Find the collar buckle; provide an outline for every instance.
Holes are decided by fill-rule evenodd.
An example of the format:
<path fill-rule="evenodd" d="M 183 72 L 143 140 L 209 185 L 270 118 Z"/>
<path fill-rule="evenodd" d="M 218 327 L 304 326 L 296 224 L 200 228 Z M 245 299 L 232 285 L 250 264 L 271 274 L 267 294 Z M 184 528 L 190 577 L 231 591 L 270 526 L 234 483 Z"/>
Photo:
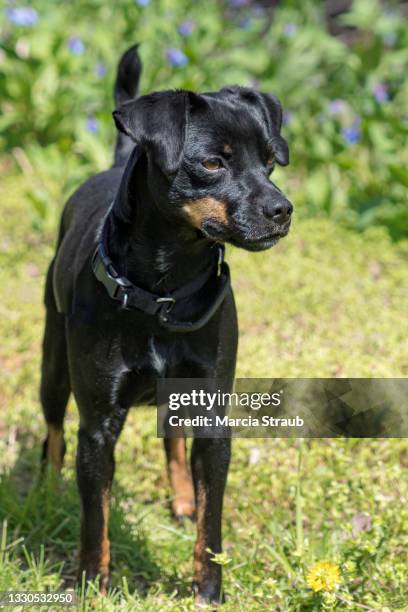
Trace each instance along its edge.
<path fill-rule="evenodd" d="M 159 319 L 161 323 L 165 323 L 169 320 L 168 319 L 167 315 L 169 314 L 173 307 L 176 302 L 175 298 L 168 296 L 170 297 L 160 297 L 156 299 L 156 303 L 161 304 L 163 305 L 160 309 L 159 314 Z"/>
<path fill-rule="evenodd" d="M 124 310 L 129 310 L 131 309 L 127 306 L 128 302 L 129 296 L 127 292 L 123 292 L 121 300 L 121 309 Z"/>

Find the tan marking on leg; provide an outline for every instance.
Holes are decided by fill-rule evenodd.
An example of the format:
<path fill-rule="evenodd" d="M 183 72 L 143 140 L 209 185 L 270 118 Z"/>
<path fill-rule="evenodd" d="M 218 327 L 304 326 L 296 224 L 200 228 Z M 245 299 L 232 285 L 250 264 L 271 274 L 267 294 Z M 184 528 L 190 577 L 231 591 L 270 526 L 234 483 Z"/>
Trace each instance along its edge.
<path fill-rule="evenodd" d="M 168 469 L 170 482 L 174 496 L 172 503 L 172 508 L 174 513 L 178 518 L 183 516 L 192 517 L 195 510 L 194 493 L 192 481 L 187 465 L 186 442 L 184 438 L 173 438 L 169 441 L 170 447 L 168 457 Z"/>
<path fill-rule="evenodd" d="M 202 225 L 204 221 L 212 219 L 224 225 L 228 224 L 227 208 L 226 203 L 212 198 L 201 198 L 203 199 L 190 200 L 185 203 L 183 207 L 183 210 L 188 220 L 196 228 L 201 229 Z"/>
<path fill-rule="evenodd" d="M 206 541 L 207 539 L 205 529 L 205 518 L 206 496 L 205 490 L 201 487 L 199 490 L 197 497 L 197 537 L 194 549 L 194 575 L 193 582 L 199 585 L 204 581 L 204 564 L 205 558 L 208 553 L 206 551 Z"/>
<path fill-rule="evenodd" d="M 98 571 L 100 575 L 100 590 L 101 594 L 106 595 L 108 589 L 110 554 L 110 543 L 108 534 L 110 506 L 110 490 L 104 490 L 102 497 L 102 503 L 103 525 L 101 545 L 101 552 Z"/>
<path fill-rule="evenodd" d="M 63 429 L 57 427 L 53 425 L 48 425 L 47 448 L 47 460 L 50 465 L 52 465 L 57 472 L 60 472 L 63 463 L 64 443 Z"/>

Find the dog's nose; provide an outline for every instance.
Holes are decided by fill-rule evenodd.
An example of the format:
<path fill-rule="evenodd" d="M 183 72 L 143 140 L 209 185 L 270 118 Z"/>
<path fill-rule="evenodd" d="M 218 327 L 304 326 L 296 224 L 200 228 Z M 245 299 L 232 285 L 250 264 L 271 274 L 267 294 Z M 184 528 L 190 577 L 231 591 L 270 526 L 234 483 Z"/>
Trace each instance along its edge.
<path fill-rule="evenodd" d="M 266 217 L 274 222 L 274 223 L 282 225 L 289 221 L 293 210 L 293 206 L 288 200 L 284 199 L 279 199 L 274 201 L 270 201 L 263 206 L 263 212 Z"/>

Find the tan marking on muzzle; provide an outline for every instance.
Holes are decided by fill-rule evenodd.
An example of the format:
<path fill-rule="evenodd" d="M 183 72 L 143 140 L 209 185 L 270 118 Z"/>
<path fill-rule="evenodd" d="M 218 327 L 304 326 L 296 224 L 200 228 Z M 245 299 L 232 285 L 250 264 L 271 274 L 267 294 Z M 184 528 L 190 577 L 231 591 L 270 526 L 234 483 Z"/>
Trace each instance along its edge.
<path fill-rule="evenodd" d="M 204 222 L 204 221 L 212 219 L 223 225 L 227 225 L 228 223 L 227 207 L 225 202 L 220 201 L 210 197 L 187 201 L 183 207 L 183 210 L 191 224 L 200 230 Z"/>
<path fill-rule="evenodd" d="M 61 470 L 63 461 L 64 445 L 64 439 L 63 432 L 62 428 L 58 428 L 53 425 L 48 425 L 47 448 L 47 460 L 50 465 L 58 472 Z"/>

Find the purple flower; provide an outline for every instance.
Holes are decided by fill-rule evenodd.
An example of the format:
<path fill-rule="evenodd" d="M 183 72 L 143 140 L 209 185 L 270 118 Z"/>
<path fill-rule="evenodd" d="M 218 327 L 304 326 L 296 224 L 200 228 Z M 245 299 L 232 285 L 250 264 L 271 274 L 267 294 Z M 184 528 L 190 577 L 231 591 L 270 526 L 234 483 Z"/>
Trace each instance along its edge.
<path fill-rule="evenodd" d="M 373 94 L 375 98 L 379 104 L 383 104 L 389 100 L 389 97 L 388 90 L 385 84 L 381 83 L 377 83 L 372 87 Z"/>
<path fill-rule="evenodd" d="M 179 24 L 178 28 L 177 28 L 180 35 L 184 37 L 189 37 L 193 32 L 195 28 L 195 22 L 192 20 L 185 20 Z"/>
<path fill-rule="evenodd" d="M 351 125 L 347 127 L 343 127 L 341 131 L 343 137 L 347 143 L 351 145 L 358 143 L 361 137 L 360 123 L 361 121 L 359 117 L 356 117 Z"/>
<path fill-rule="evenodd" d="M 240 28 L 244 30 L 249 30 L 251 26 L 251 19 L 249 16 L 247 16 L 243 18 L 238 22 L 239 29 Z"/>
<path fill-rule="evenodd" d="M 249 4 L 249 0 L 229 0 L 229 5 L 233 8 L 239 8 L 245 6 Z"/>
<path fill-rule="evenodd" d="M 135 0 L 135 3 L 142 7 L 145 7 L 149 5 L 150 1 L 151 0 Z"/>
<path fill-rule="evenodd" d="M 187 57 L 180 49 L 174 48 L 167 48 L 165 55 L 168 63 L 174 67 L 184 67 L 189 61 Z"/>
<path fill-rule="evenodd" d="M 331 101 L 330 100 L 328 107 L 329 114 L 333 116 L 339 116 L 343 114 L 346 109 L 346 104 L 344 100 L 340 99 L 335 99 Z"/>
<path fill-rule="evenodd" d="M 85 46 L 81 38 L 77 36 L 71 36 L 68 40 L 67 44 L 70 51 L 75 55 L 80 55 L 84 54 Z"/>
<path fill-rule="evenodd" d="M 88 117 L 88 118 L 86 122 L 86 127 L 89 132 L 93 133 L 97 133 L 99 129 L 99 124 L 98 120 L 94 117 Z"/>
<path fill-rule="evenodd" d="M 10 22 L 16 25 L 30 27 L 36 24 L 38 20 L 38 14 L 36 10 L 32 8 L 28 7 L 16 7 L 14 8 L 9 8 L 6 10 L 6 14 Z"/>
<path fill-rule="evenodd" d="M 265 17 L 266 13 L 265 7 L 257 6 L 256 5 L 251 7 L 251 13 L 254 19 L 261 19 Z"/>
<path fill-rule="evenodd" d="M 102 78 L 106 75 L 107 71 L 106 65 L 103 63 L 98 63 L 95 67 L 94 73 L 96 77 L 101 78 Z"/>
<path fill-rule="evenodd" d="M 296 24 L 294 23 L 286 23 L 284 26 L 283 31 L 284 35 L 289 38 L 289 37 L 293 37 L 296 33 L 298 28 Z"/>
<path fill-rule="evenodd" d="M 292 122 L 293 116 L 293 112 L 291 111 L 285 111 L 283 112 L 282 121 L 283 125 L 288 125 Z"/>

